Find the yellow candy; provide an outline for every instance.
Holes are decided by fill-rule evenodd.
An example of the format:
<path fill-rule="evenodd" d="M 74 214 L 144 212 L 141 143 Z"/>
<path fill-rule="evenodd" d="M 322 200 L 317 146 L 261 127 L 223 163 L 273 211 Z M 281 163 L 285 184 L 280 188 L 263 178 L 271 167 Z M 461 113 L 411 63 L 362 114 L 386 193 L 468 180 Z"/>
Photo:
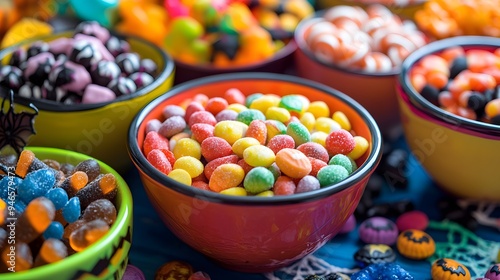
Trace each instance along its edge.
<path fill-rule="evenodd" d="M 178 159 L 184 156 L 189 156 L 193 157 L 197 159 L 201 159 L 201 147 L 199 143 L 195 140 L 190 138 L 181 138 L 174 147 L 173 151 L 172 151 L 176 159 Z"/>
<path fill-rule="evenodd" d="M 315 126 L 316 120 L 316 119 L 312 113 L 310 112 L 306 112 L 304 113 L 303 113 L 299 120 L 309 131 L 310 132 L 312 132 Z"/>
<path fill-rule="evenodd" d="M 180 139 L 186 138 L 190 138 L 190 136 L 189 134 L 185 132 L 181 132 L 173 136 L 169 139 L 169 147 L 171 151 L 173 151 L 175 147 L 175 146 Z"/>
<path fill-rule="evenodd" d="M 249 109 L 246 106 L 238 103 L 232 103 L 234 104 L 229 104 L 226 109 L 232 110 L 238 113 L 242 112 L 243 111 Z"/>
<path fill-rule="evenodd" d="M 247 194 L 246 190 L 242 187 L 234 187 L 230 188 L 220 191 L 221 195 L 222 194 L 237 196 L 247 196 Z"/>
<path fill-rule="evenodd" d="M 214 128 L 214 136 L 216 136 L 225 139 L 232 146 L 236 141 L 244 136 L 249 126 L 244 123 L 237 121 L 225 120 L 227 121 L 222 121 L 217 123 Z"/>
<path fill-rule="evenodd" d="M 269 148 L 265 146 L 261 145 L 254 145 L 256 146 L 251 146 L 244 150 L 243 155 L 243 159 L 250 165 L 254 167 L 261 166 L 268 167 L 275 162 L 276 157 L 273 151 Z"/>
<path fill-rule="evenodd" d="M 315 116 L 316 119 L 320 117 L 329 117 L 330 115 L 330 110 L 327 104 L 323 101 L 314 101 L 310 103 L 308 109 L 305 111 L 310 112 Z"/>
<path fill-rule="evenodd" d="M 274 95 L 267 94 L 256 99 L 251 103 L 250 108 L 251 109 L 255 109 L 260 111 L 265 114 L 268 108 L 273 107 L 278 107 L 280 100 L 280 98 Z"/>
<path fill-rule="evenodd" d="M 311 141 L 322 145 L 323 147 L 327 147 L 326 146 L 325 142 L 328 135 L 327 133 L 320 131 L 316 131 L 311 134 Z"/>
<path fill-rule="evenodd" d="M 178 181 L 180 183 L 191 186 L 190 185 L 192 184 L 192 179 L 190 175 L 186 170 L 182 169 L 175 169 L 171 171 L 167 176 L 174 180 Z"/>
<path fill-rule="evenodd" d="M 282 123 L 276 120 L 266 120 L 265 123 L 267 131 L 267 142 L 272 138 L 275 136 L 279 134 L 286 134 L 286 131 L 287 127 Z"/>
<path fill-rule="evenodd" d="M 275 106 L 268 108 L 266 112 L 265 113 L 266 119 L 275 120 L 285 123 L 289 121 L 291 116 L 289 111 L 287 109 L 279 107 L 273 107 Z"/>
<path fill-rule="evenodd" d="M 233 153 L 237 155 L 238 157 L 243 158 L 243 154 L 244 150 L 251 146 L 258 145 L 260 145 L 260 141 L 252 137 L 245 137 L 238 140 L 232 145 L 232 149 Z"/>
<path fill-rule="evenodd" d="M 320 117 L 316 119 L 315 128 L 316 131 L 320 131 L 324 132 L 328 134 L 334 131 L 341 129 L 341 126 L 337 122 L 330 118 L 326 117 Z"/>
<path fill-rule="evenodd" d="M 360 136 L 354 136 L 355 146 L 354 148 L 348 155 L 351 159 L 356 160 L 366 153 L 365 152 L 369 149 L 369 143 L 364 137 Z"/>
<path fill-rule="evenodd" d="M 256 194 L 256 196 L 265 197 L 272 197 L 274 196 L 274 192 L 270 190 L 266 190 L 268 191 L 264 191 L 260 193 Z"/>
<path fill-rule="evenodd" d="M 237 187 L 242 183 L 244 179 L 245 173 L 243 169 L 240 165 L 236 164 L 229 163 L 227 164 L 223 164 L 217 167 L 213 172 L 210 178 L 209 183 L 209 188 L 213 191 L 220 192 L 226 189 Z"/>
<path fill-rule="evenodd" d="M 204 170 L 204 166 L 202 162 L 198 159 L 191 156 L 182 156 L 176 160 L 174 164 L 173 169 L 182 169 L 187 171 L 191 177 L 192 178 L 194 178 L 202 174 Z"/>
<path fill-rule="evenodd" d="M 333 113 L 332 119 L 338 123 L 342 129 L 349 131 L 351 130 L 351 125 L 349 120 L 346 115 L 342 112 L 341 111 L 337 111 Z"/>

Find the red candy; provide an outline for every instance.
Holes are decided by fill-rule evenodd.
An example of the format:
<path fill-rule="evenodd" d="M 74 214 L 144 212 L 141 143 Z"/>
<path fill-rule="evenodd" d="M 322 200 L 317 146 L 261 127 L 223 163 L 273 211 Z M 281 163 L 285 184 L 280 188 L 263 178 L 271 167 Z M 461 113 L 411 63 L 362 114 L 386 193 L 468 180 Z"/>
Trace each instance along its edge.
<path fill-rule="evenodd" d="M 199 111 L 205 111 L 205 109 L 201 103 L 193 101 L 194 102 L 188 103 L 190 104 L 186 107 L 185 112 L 184 119 L 185 119 L 187 123 L 192 114 Z"/>
<path fill-rule="evenodd" d="M 312 168 L 310 173 L 308 174 L 316 177 L 317 174 L 319 170 L 323 167 L 327 165 L 327 163 L 323 161 L 316 158 L 310 157 L 309 155 L 308 159 L 310 160 Z"/>
<path fill-rule="evenodd" d="M 162 151 L 158 149 L 154 149 L 147 154 L 147 160 L 159 171 L 165 174 L 169 174 L 172 169 L 172 166 L 170 162 L 166 156 Z"/>
<path fill-rule="evenodd" d="M 215 116 L 216 115 L 221 111 L 227 108 L 228 104 L 228 100 L 227 102 L 224 98 L 218 97 L 213 97 L 208 100 L 206 106 L 205 105 L 205 110 L 211 113 Z"/>
<path fill-rule="evenodd" d="M 261 120 L 253 120 L 249 125 L 245 135 L 247 137 L 252 137 L 258 140 L 261 145 L 265 145 L 267 140 L 267 128 L 265 122 Z"/>
<path fill-rule="evenodd" d="M 148 132 L 143 143 L 143 148 L 144 154 L 148 155 L 152 150 L 157 149 L 169 149 L 169 140 L 165 137 L 154 131 L 149 131 L 151 132 Z"/>
<path fill-rule="evenodd" d="M 413 211 L 407 212 L 399 216 L 396 221 L 396 225 L 400 233 L 401 232 L 411 229 L 415 229 L 423 231 L 427 228 L 429 221 L 427 215 L 423 212 L 415 210 L 416 211 Z"/>
<path fill-rule="evenodd" d="M 353 136 L 347 131 L 343 129 L 339 129 L 330 133 L 327 137 L 325 141 L 325 145 L 327 150 L 330 155 L 342 154 L 346 155 L 350 153 L 354 148 L 356 144 Z"/>
<path fill-rule="evenodd" d="M 214 137 L 209 137 L 204 140 L 201 144 L 201 152 L 204 158 L 209 162 L 217 158 L 232 155 L 232 146 L 224 139 L 219 137 L 213 136 Z"/>
<path fill-rule="evenodd" d="M 201 123 L 208 124 L 214 126 L 217 122 L 213 114 L 207 111 L 197 111 L 190 115 L 188 123 L 188 126 L 191 127 L 192 125 Z"/>
<path fill-rule="evenodd" d="M 267 145 L 268 149 L 269 148 L 276 154 L 281 150 L 285 148 L 288 148 L 293 149 L 295 146 L 295 142 L 293 138 L 289 135 L 283 134 L 279 134 L 270 139 Z"/>
<path fill-rule="evenodd" d="M 223 164 L 230 163 L 238 163 L 239 158 L 237 157 L 239 156 L 232 154 L 234 155 L 230 155 L 222 157 L 217 158 L 209 162 L 205 165 L 204 174 L 208 180 L 211 176 L 214 170 L 219 166 Z"/>
<path fill-rule="evenodd" d="M 190 126 L 193 138 L 200 143 L 204 140 L 209 137 L 213 137 L 214 127 L 215 126 L 205 123 L 197 123 Z"/>
<path fill-rule="evenodd" d="M 287 176 L 279 176 L 276 181 L 274 185 L 273 190 L 275 195 L 290 195 L 295 193 L 296 186 L 293 180 Z"/>
<path fill-rule="evenodd" d="M 298 150 L 305 154 L 306 156 L 318 159 L 326 163 L 330 160 L 328 152 L 325 147 L 324 148 L 321 144 L 314 142 L 308 142 L 298 146 L 297 149 Z"/>
<path fill-rule="evenodd" d="M 224 98 L 227 102 L 229 104 L 245 104 L 246 98 L 245 96 L 239 89 L 235 88 L 230 88 L 232 89 L 228 89 L 224 94 Z"/>

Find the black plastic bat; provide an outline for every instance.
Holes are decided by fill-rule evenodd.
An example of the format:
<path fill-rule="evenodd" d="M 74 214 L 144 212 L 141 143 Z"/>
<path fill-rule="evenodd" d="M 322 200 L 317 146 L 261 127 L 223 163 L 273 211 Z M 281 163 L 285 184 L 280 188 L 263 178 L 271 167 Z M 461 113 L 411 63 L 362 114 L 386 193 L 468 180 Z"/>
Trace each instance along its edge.
<path fill-rule="evenodd" d="M 0 87 L 2 99 L 0 110 L 0 150 L 8 146 L 9 146 L 19 155 L 28 142 L 29 138 L 32 134 L 36 134 L 34 127 L 34 117 L 38 115 L 38 110 L 36 106 L 30 103 L 29 108 L 33 109 L 33 112 L 20 112 L 18 113 L 14 112 L 14 91 Z M 7 105 L 7 101 L 11 103 Z M 8 93 L 4 92 L 8 91 Z"/>

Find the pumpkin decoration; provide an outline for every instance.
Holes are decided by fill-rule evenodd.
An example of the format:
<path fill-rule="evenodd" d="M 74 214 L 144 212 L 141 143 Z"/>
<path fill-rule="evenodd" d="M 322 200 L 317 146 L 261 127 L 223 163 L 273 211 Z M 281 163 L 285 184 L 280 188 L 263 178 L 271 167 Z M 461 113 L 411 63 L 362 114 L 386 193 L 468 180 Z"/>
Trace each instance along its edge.
<path fill-rule="evenodd" d="M 484 276 L 484 277 L 489 279 L 492 280 L 500 280 L 500 263 L 499 263 L 492 265 L 486 272 Z"/>
<path fill-rule="evenodd" d="M 367 244 L 362 247 L 355 253 L 354 257 L 358 266 L 362 268 L 374 263 L 389 263 L 395 261 L 396 257 L 395 253 L 391 247 L 387 245 L 383 244 Z"/>
<path fill-rule="evenodd" d="M 402 256 L 412 259 L 419 260 L 426 259 L 434 254 L 436 245 L 432 237 L 423 231 L 415 229 L 410 229 L 403 232 L 399 234 L 396 245 L 399 252 Z"/>
<path fill-rule="evenodd" d="M 467 267 L 460 263 L 452 259 L 444 258 L 440 258 L 433 262 L 431 269 L 431 275 L 433 280 L 471 280 L 471 275 Z"/>

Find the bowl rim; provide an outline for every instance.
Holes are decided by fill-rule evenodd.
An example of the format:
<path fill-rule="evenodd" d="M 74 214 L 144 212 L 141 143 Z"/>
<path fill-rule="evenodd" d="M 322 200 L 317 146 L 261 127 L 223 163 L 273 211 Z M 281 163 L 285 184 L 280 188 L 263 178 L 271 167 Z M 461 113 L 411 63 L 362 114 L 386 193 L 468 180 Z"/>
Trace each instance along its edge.
<path fill-rule="evenodd" d="M 116 220 L 110 228 L 110 230 L 96 242 L 84 250 L 67 257 L 60 261 L 55 263 L 33 268 L 26 271 L 22 271 L 13 273 L 0 273 L 0 275 L 12 280 L 21 280 L 29 277 L 42 278 L 44 279 L 60 270 L 66 270 L 81 263 L 86 261 L 86 259 L 93 258 L 108 246 L 114 243 L 118 235 L 118 229 L 122 228 L 127 226 L 127 220 L 132 221 L 133 215 L 133 198 L 129 187 L 121 175 L 111 167 L 105 163 L 99 160 L 87 155 L 73 151 L 50 147 L 28 146 L 24 148 L 34 152 L 38 159 L 39 154 L 50 155 L 56 155 L 56 157 L 69 157 L 81 161 L 88 159 L 95 159 L 101 167 L 102 172 L 111 173 L 116 177 L 120 193 L 121 199 L 120 207 L 117 211 L 117 216 Z"/>
<path fill-rule="evenodd" d="M 111 101 L 88 104 L 65 104 L 58 102 L 50 101 L 43 99 L 32 99 L 15 94 L 15 102 L 27 106 L 34 104 L 40 110 L 55 112 L 74 112 L 85 111 L 104 108 L 116 103 L 125 102 L 144 95 L 161 85 L 170 76 L 174 74 L 175 65 L 171 56 L 162 49 L 150 41 L 134 35 L 118 33 L 109 29 L 111 35 L 116 36 L 121 39 L 134 41 L 146 46 L 158 54 L 164 62 L 163 68 L 158 69 L 158 74 L 154 78 L 152 83 L 138 90 L 131 94 L 118 97 Z M 70 38 L 74 32 L 73 30 L 68 30 L 46 35 L 42 35 L 23 40 L 6 48 L 0 50 L 0 68 L 9 64 L 2 64 L 1 60 L 11 53 L 16 49 L 33 43 L 39 41 L 55 40 L 61 38 Z M 7 98 L 3 95 L 0 90 L 0 97 Z"/>
<path fill-rule="evenodd" d="M 315 22 L 322 20 L 323 14 L 332 7 L 317 11 L 310 16 L 300 21 L 295 30 L 294 34 L 294 38 L 296 42 L 298 51 L 301 51 L 307 58 L 316 63 L 322 66 L 331 70 L 342 72 L 358 76 L 365 77 L 385 77 L 396 76 L 400 71 L 400 67 L 396 67 L 386 72 L 369 72 L 352 69 L 345 67 L 340 66 L 336 64 L 331 64 L 324 62 L 320 60 L 310 51 L 308 46 L 305 42 L 303 35 L 306 27 Z"/>
<path fill-rule="evenodd" d="M 285 58 L 294 53 L 297 49 L 297 45 L 295 41 L 293 35 L 286 44 L 273 55 L 269 57 L 259 61 L 248 64 L 235 66 L 226 66 L 222 67 L 209 64 L 194 64 L 188 63 L 178 60 L 174 58 L 173 59 L 177 67 L 192 71 L 199 71 L 221 73 L 223 72 L 234 71 L 242 72 L 251 71 L 260 67 L 262 67 L 268 64 Z"/>
<path fill-rule="evenodd" d="M 413 66 L 424 57 L 428 55 L 438 53 L 450 47 L 487 47 L 500 48 L 500 38 L 485 36 L 466 35 L 448 38 L 432 42 L 413 52 L 404 60 L 401 66 L 401 70 L 397 80 L 399 84 L 408 96 L 410 101 L 416 106 L 422 109 L 426 113 L 446 122 L 453 124 L 456 126 L 462 126 L 466 128 L 488 134 L 489 133 L 500 135 L 500 125 L 496 125 L 484 122 L 468 119 L 448 112 L 433 104 L 416 91 L 410 82 L 409 73 Z"/>
<path fill-rule="evenodd" d="M 254 72 L 246 72 L 242 73 L 235 73 L 214 75 L 192 80 L 175 86 L 164 94 L 158 97 L 147 105 L 134 117 L 129 128 L 127 148 L 132 161 L 141 173 L 160 183 L 164 187 L 191 197 L 222 204 L 256 206 L 282 205 L 313 201 L 324 198 L 351 187 L 373 172 L 381 159 L 382 138 L 381 133 L 375 121 L 368 111 L 352 98 L 337 90 L 322 84 L 302 78 L 286 74 Z M 237 81 L 240 80 L 260 80 L 284 82 L 313 88 L 333 97 L 349 105 L 365 122 L 371 134 L 371 152 L 362 165 L 346 179 L 334 185 L 322 188 L 318 190 L 286 196 L 261 197 L 251 196 L 232 196 L 199 189 L 188 186 L 169 178 L 151 165 L 141 151 L 137 140 L 138 128 L 151 110 L 170 97 L 180 94 L 187 89 L 213 83 Z"/>

